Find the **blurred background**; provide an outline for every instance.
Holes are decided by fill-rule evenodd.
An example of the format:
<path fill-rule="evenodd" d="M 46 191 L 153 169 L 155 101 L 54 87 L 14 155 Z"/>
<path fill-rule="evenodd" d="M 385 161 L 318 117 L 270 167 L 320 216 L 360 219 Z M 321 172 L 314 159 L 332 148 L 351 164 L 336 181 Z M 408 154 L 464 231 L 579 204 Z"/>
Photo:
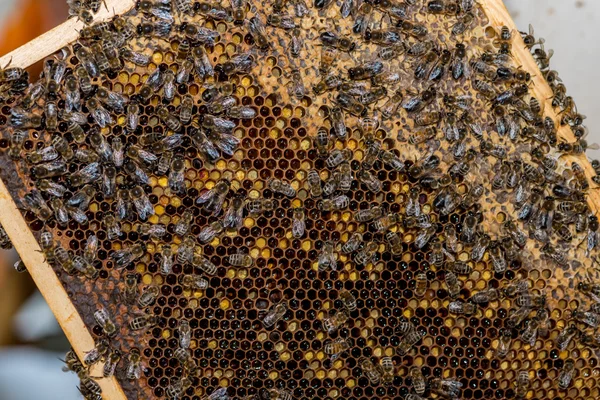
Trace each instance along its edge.
<path fill-rule="evenodd" d="M 0 250 L 0 400 L 69 400 L 81 398 L 76 388 L 77 378 L 61 371 L 62 363 L 59 359 L 69 349 L 69 345 L 52 314 L 27 273 L 19 274 L 11 267 L 18 258 L 15 252 Z M 552 69 L 557 70 L 577 104 L 579 111 L 588 117 L 586 124 L 590 131 L 589 143 L 600 142 L 600 101 L 595 101 L 595 97 L 600 91 L 600 80 L 597 75 L 596 63 L 600 62 L 594 25 L 600 22 L 600 0 L 504 0 L 520 30 L 527 31 L 530 23 L 535 27 L 536 37 L 545 37 L 547 49 L 553 48 L 556 54 L 552 59 Z M 0 54 L 5 54 L 64 21 L 67 16 L 66 0 L 0 0 Z M 38 76 L 40 65 L 36 65 L 30 71 L 32 77 Z M 600 158 L 600 152 L 589 152 L 591 158 Z"/>

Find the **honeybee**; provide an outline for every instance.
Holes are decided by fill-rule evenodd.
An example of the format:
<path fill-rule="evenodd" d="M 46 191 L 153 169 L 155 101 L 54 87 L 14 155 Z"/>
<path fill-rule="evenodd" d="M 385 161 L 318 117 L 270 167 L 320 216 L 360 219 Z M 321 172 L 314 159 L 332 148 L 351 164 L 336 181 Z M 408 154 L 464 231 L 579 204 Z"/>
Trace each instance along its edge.
<path fill-rule="evenodd" d="M 246 16 L 248 4 L 247 0 L 231 0 L 231 4 L 232 14 L 234 25 L 242 26 Z"/>
<path fill-rule="evenodd" d="M 89 376 L 88 370 L 82 367 L 78 366 L 76 370 L 77 375 L 80 381 L 79 391 L 85 396 L 87 396 L 86 399 L 89 398 L 93 400 L 98 400 L 102 398 L 101 394 L 102 392 L 101 388 L 97 382 Z"/>
<path fill-rule="evenodd" d="M 227 257 L 229 264 L 235 267 L 242 267 L 247 268 L 253 265 L 253 260 L 251 256 L 247 254 L 241 253 L 236 253 L 238 254 L 234 254 Z"/>
<path fill-rule="evenodd" d="M 516 382 L 516 397 L 520 399 L 525 398 L 529 389 L 530 383 L 529 372 L 527 371 L 520 371 L 517 377 Z"/>
<path fill-rule="evenodd" d="M 190 263 L 192 260 L 195 244 L 195 239 L 191 236 L 186 236 L 181 243 L 178 248 L 176 252 L 176 258 L 179 263 L 183 264 Z M 167 250 L 164 247 L 163 250 Z"/>
<path fill-rule="evenodd" d="M 268 199 L 257 199 L 255 200 L 250 200 L 246 203 L 246 207 L 249 213 L 254 216 L 257 216 L 266 212 L 274 211 L 276 205 L 275 201 Z"/>
<path fill-rule="evenodd" d="M 475 20 L 475 16 L 470 12 L 465 12 L 452 27 L 451 30 L 451 35 L 458 36 L 463 34 L 470 30 L 474 20 Z"/>
<path fill-rule="evenodd" d="M 359 362 L 364 374 L 366 375 L 371 383 L 376 385 L 380 382 L 381 378 L 381 371 L 372 363 L 370 359 L 366 358 L 362 358 Z"/>
<path fill-rule="evenodd" d="M 263 323 L 264 327 L 268 329 L 272 327 L 279 321 L 283 318 L 286 313 L 288 308 L 287 303 L 284 301 L 279 303 L 272 307 L 270 311 L 265 315 L 263 319 Z"/>
<path fill-rule="evenodd" d="M 185 167 L 185 162 L 183 157 L 178 156 L 174 156 L 171 162 L 169 175 L 168 176 L 168 180 L 169 186 L 172 191 L 176 193 L 185 193 L 186 189 L 184 177 Z"/>
<path fill-rule="evenodd" d="M 339 211 L 348 207 L 350 200 L 347 195 L 339 195 L 330 199 L 325 199 L 319 202 L 318 206 L 321 211 L 326 212 Z"/>
<path fill-rule="evenodd" d="M 123 298 L 126 303 L 131 305 L 135 303 L 138 297 L 139 293 L 137 274 L 133 273 L 126 273 L 124 281 L 124 294 Z"/>
<path fill-rule="evenodd" d="M 117 326 L 113 323 L 108 313 L 105 308 L 100 308 L 94 312 L 94 317 L 99 326 L 102 328 L 105 335 L 110 338 L 115 336 L 117 334 L 118 330 Z"/>
<path fill-rule="evenodd" d="M 272 389 L 270 392 L 270 399 L 277 400 L 293 400 L 293 398 L 291 394 L 287 391 L 283 389 Z M 223 400 L 227 400 L 230 398 L 228 397 L 218 397 L 220 398 L 214 400 L 217 400 L 221 399 Z"/>
<path fill-rule="evenodd" d="M 181 279 L 181 283 L 184 288 L 188 290 L 192 290 L 196 291 L 201 290 L 206 290 L 209 286 L 209 281 L 202 277 L 194 275 L 186 275 Z"/>
<path fill-rule="evenodd" d="M 337 95 L 336 100 L 337 105 L 351 114 L 357 117 L 363 117 L 368 111 L 366 107 L 353 97 L 346 93 L 341 92 Z"/>
<path fill-rule="evenodd" d="M 248 29 L 250 33 L 254 38 L 254 42 L 259 49 L 265 51 L 270 47 L 270 41 L 268 38 L 264 24 L 262 20 L 257 16 L 253 16 L 248 22 Z"/>
<path fill-rule="evenodd" d="M 217 220 L 202 228 L 202 229 L 198 235 L 198 240 L 203 243 L 208 243 L 215 239 L 216 237 L 224 232 L 225 228 L 222 221 Z"/>
<path fill-rule="evenodd" d="M 316 170 L 312 169 L 308 171 L 307 176 L 307 181 L 312 198 L 313 197 L 321 197 L 322 193 L 321 179 L 318 172 Z"/>
<path fill-rule="evenodd" d="M 70 349 L 66 354 L 64 360 L 60 360 L 66 365 L 62 367 L 62 372 L 67 372 L 71 371 L 73 372 L 77 372 L 85 368 L 84 367 L 74 350 Z"/>
<path fill-rule="evenodd" d="M 390 231 L 385 234 L 385 238 L 389 245 L 389 249 L 392 254 L 396 256 L 402 254 L 403 248 L 402 244 L 402 240 L 398 234 L 398 233 L 391 231 Z"/>
<path fill-rule="evenodd" d="M 448 289 L 448 292 L 451 298 L 457 298 L 459 294 L 461 289 L 461 285 L 460 282 L 457 277 L 453 272 L 446 272 L 445 277 L 445 282 Z"/>
<path fill-rule="evenodd" d="M 420 367 L 413 366 L 410 370 L 410 375 L 412 382 L 413 388 L 416 393 L 420 395 L 424 395 L 426 388 L 426 381 L 424 376 Z"/>
<path fill-rule="evenodd" d="M 417 394 L 410 393 L 406 395 L 405 399 L 408 400 L 425 400 L 425 398 L 420 396 Z"/>
<path fill-rule="evenodd" d="M 335 134 L 340 140 L 345 140 L 347 137 L 347 132 L 344 117 L 342 110 L 338 107 L 334 107 L 330 109 L 330 113 L 329 117 L 331 121 L 332 127 Z"/>
<path fill-rule="evenodd" d="M 181 122 L 175 115 L 170 113 L 166 107 L 160 107 L 157 111 L 158 116 L 165 124 L 171 131 L 177 132 L 181 130 L 182 126 Z"/>
<path fill-rule="evenodd" d="M 133 331 L 145 330 L 149 329 L 157 324 L 159 320 L 159 317 L 154 315 L 142 315 L 136 317 L 129 322 L 129 326 Z"/>
<path fill-rule="evenodd" d="M 502 329 L 500 332 L 500 336 L 498 342 L 498 346 L 496 350 L 496 356 L 503 358 L 507 355 L 511 348 L 512 332 L 508 329 Z"/>
<path fill-rule="evenodd" d="M 101 360 L 110 350 L 110 345 L 109 341 L 105 338 L 100 338 L 96 344 L 95 348 L 88 352 L 87 351 L 83 361 L 86 366 L 90 366 L 95 364 Z"/>
<path fill-rule="evenodd" d="M 169 169 L 173 158 L 173 152 L 169 151 L 165 151 L 161 156 L 158 162 L 156 169 L 156 173 L 159 175 L 165 175 Z"/>
<path fill-rule="evenodd" d="M 424 332 L 420 331 L 411 325 L 411 329 L 401 337 L 398 346 L 397 351 L 398 355 L 403 356 L 407 354 L 413 346 L 417 344 L 425 334 Z"/>
<path fill-rule="evenodd" d="M 334 251 L 335 247 L 334 243 L 330 241 L 327 241 L 323 243 L 321 251 L 318 257 L 318 267 L 319 271 L 324 271 L 330 268 L 336 271 L 337 267 L 337 263 Z"/>
<path fill-rule="evenodd" d="M 60 184 L 50 180 L 45 179 L 36 182 L 38 189 L 42 192 L 44 192 L 56 197 L 63 197 L 67 190 L 64 186 Z"/>
<path fill-rule="evenodd" d="M 120 351 L 115 349 L 111 351 L 103 367 L 103 377 L 106 378 L 111 377 L 114 375 L 117 365 L 121 359 L 121 355 Z"/>
<path fill-rule="evenodd" d="M 151 215 L 155 214 L 154 208 L 148 197 L 141 186 L 136 186 L 129 191 L 130 197 L 141 220 L 145 220 Z"/>
<path fill-rule="evenodd" d="M 50 209 L 40 193 L 36 190 L 33 190 L 24 196 L 22 203 L 24 208 L 30 211 L 36 215 L 36 217 L 43 221 L 47 220 L 53 216 L 52 210 Z"/>
<path fill-rule="evenodd" d="M 111 256 L 115 263 L 116 267 L 121 269 L 126 267 L 126 266 L 142 257 L 145 253 L 146 249 L 144 244 L 134 244 L 129 247 L 114 251 Z"/>
<path fill-rule="evenodd" d="M 379 206 L 374 206 L 367 209 L 357 211 L 354 215 L 355 221 L 360 222 L 368 222 L 383 216 L 384 212 L 383 208 Z"/>
<path fill-rule="evenodd" d="M 296 195 L 296 191 L 291 185 L 291 184 L 282 181 L 278 179 L 272 179 L 269 183 L 269 187 L 273 192 L 282 194 L 289 197 L 295 197 Z"/>
<path fill-rule="evenodd" d="M 226 197 L 229 191 L 230 186 L 230 182 L 226 180 L 220 180 L 213 188 L 205 192 L 197 198 L 196 203 L 199 204 L 204 204 L 204 208 L 211 213 L 216 216 L 221 210 Z"/>
<path fill-rule="evenodd" d="M 290 30 L 296 28 L 296 25 L 292 16 L 286 13 L 273 13 L 268 15 L 267 16 L 267 24 L 274 27 L 282 29 L 286 29 Z"/>
<path fill-rule="evenodd" d="M 335 333 L 344 323 L 348 320 L 349 316 L 345 310 L 343 311 L 337 311 L 332 315 L 327 317 L 322 321 L 324 330 L 328 333 L 331 334 Z"/>
<path fill-rule="evenodd" d="M 159 294 L 159 288 L 156 286 L 148 286 L 141 294 L 138 299 L 138 305 L 142 308 L 148 307 L 154 303 Z"/>
<path fill-rule="evenodd" d="M 11 159 L 16 161 L 21 159 L 21 152 L 25 139 L 28 135 L 28 131 L 24 130 L 15 130 L 10 138 L 10 146 L 7 153 Z"/>
<path fill-rule="evenodd" d="M 188 349 L 190 346 L 192 331 L 192 330 L 188 321 L 186 320 L 182 320 L 179 325 L 178 331 L 179 337 L 179 343 L 181 348 L 184 349 Z"/>
<path fill-rule="evenodd" d="M 427 290 L 428 286 L 428 282 L 427 275 L 423 272 L 419 272 L 415 277 L 415 295 L 420 297 L 424 296 Z"/>
<path fill-rule="evenodd" d="M 293 211 L 292 235 L 292 236 L 297 239 L 299 239 L 303 237 L 305 233 L 306 227 L 304 207 L 296 207 Z"/>
<path fill-rule="evenodd" d="M 458 398 L 460 395 L 460 391 L 463 384 L 453 379 L 447 379 L 435 378 L 430 381 L 431 390 L 440 395 L 445 397 L 452 398 Z"/>
<path fill-rule="evenodd" d="M 125 108 L 129 100 L 127 97 L 121 94 L 107 89 L 103 87 L 99 87 L 96 92 L 96 97 L 104 104 L 109 108 L 119 112 L 122 112 Z"/>
<path fill-rule="evenodd" d="M 402 105 L 405 110 L 410 113 L 416 113 L 421 111 L 435 99 L 437 92 L 434 87 L 430 87 L 430 88 L 412 97 L 407 99 Z"/>
<path fill-rule="evenodd" d="M 119 223 L 115 217 L 112 213 L 109 213 L 104 216 L 103 223 L 106 228 L 107 235 L 109 240 L 111 240 L 120 237 L 122 233 Z"/>
<path fill-rule="evenodd" d="M 25 129 L 37 128 L 42 125 L 42 116 L 26 111 L 22 108 L 18 107 L 11 108 L 11 114 L 9 118 L 9 123 L 11 127 Z"/>
<path fill-rule="evenodd" d="M 173 383 L 168 386 L 165 390 L 165 394 L 168 399 L 175 400 L 180 399 L 184 393 L 192 384 L 191 380 L 185 377 L 179 378 Z"/>
<path fill-rule="evenodd" d="M 153 16 L 160 19 L 167 21 L 172 21 L 173 17 L 170 2 L 166 2 L 159 0 L 141 0 L 138 5 L 138 9 L 145 14 L 149 16 Z"/>
<path fill-rule="evenodd" d="M 361 234 L 357 232 L 355 232 L 349 237 L 348 241 L 343 244 L 341 248 L 342 255 L 343 254 L 350 254 L 358 250 L 362 244 L 363 243 L 363 239 Z"/>
<path fill-rule="evenodd" d="M 540 326 L 541 321 L 537 318 L 532 318 L 526 322 L 525 330 L 521 334 L 521 338 L 523 341 L 531 346 L 534 346 L 537 339 L 538 333 Z"/>
<path fill-rule="evenodd" d="M 477 305 L 470 303 L 466 303 L 459 301 L 454 301 L 449 304 L 448 309 L 449 313 L 460 315 L 470 315 L 474 314 L 477 310 Z"/>
<path fill-rule="evenodd" d="M 330 31 L 326 31 L 321 33 L 319 37 L 324 46 L 328 46 L 344 52 L 352 52 L 355 48 L 356 44 L 353 40 L 348 37 L 340 36 Z"/>
<path fill-rule="evenodd" d="M 125 375 L 128 380 L 136 380 L 140 379 L 141 375 L 141 355 L 139 349 L 134 348 L 129 351 L 128 357 L 128 361 L 126 369 Z"/>
<path fill-rule="evenodd" d="M 558 377 L 558 385 L 560 389 L 566 390 L 570 385 L 572 380 L 576 373 L 574 360 L 568 359 L 564 364 L 563 368 L 560 373 Z"/>
<path fill-rule="evenodd" d="M 54 256 L 55 244 L 53 234 L 49 231 L 43 231 L 40 235 L 39 243 L 43 253 L 49 263 L 53 262 Z M 0 226 L 0 248 L 8 249 L 12 247 L 10 240 L 3 227 Z"/>
<path fill-rule="evenodd" d="M 173 260 L 173 252 L 171 246 L 167 244 L 163 244 L 161 247 L 160 255 L 159 270 L 161 274 L 166 275 L 170 274 L 172 272 Z"/>
<path fill-rule="evenodd" d="M 378 248 L 378 244 L 374 242 L 369 242 L 355 255 L 354 260 L 357 265 L 367 265 L 375 259 L 377 252 Z"/>
<path fill-rule="evenodd" d="M 325 93 L 325 92 L 333 90 L 341 86 L 343 82 L 339 75 L 330 74 L 322 78 L 323 79 L 313 86 L 313 93 L 316 95 L 320 95 Z"/>
<path fill-rule="evenodd" d="M 390 10 L 397 12 L 392 12 L 391 15 L 395 16 L 399 19 L 396 25 L 401 31 L 422 41 L 428 34 L 428 30 L 426 26 L 421 24 L 411 22 L 405 19 L 407 17 L 402 17 L 402 15 L 406 15 L 406 7 L 395 7 Z"/>
<path fill-rule="evenodd" d="M 353 176 L 351 167 L 349 163 L 346 162 L 339 165 L 338 169 L 333 176 L 335 180 L 336 184 L 338 190 L 342 192 L 347 192 L 351 190 L 351 186 L 353 181 Z"/>
<path fill-rule="evenodd" d="M 193 215 L 191 211 L 187 210 L 185 210 L 178 222 L 175 224 L 174 231 L 175 234 L 183 237 L 184 236 L 189 232 L 190 226 L 194 216 Z"/>
<path fill-rule="evenodd" d="M 590 311 L 584 312 L 576 309 L 572 311 L 572 317 L 576 320 L 593 328 L 599 327 L 600 323 L 600 315 L 594 312 Z"/>
<path fill-rule="evenodd" d="M 336 339 L 329 341 L 325 343 L 323 349 L 325 354 L 330 355 L 332 361 L 333 361 L 340 357 L 343 353 L 349 349 L 351 345 L 350 340 L 345 338 L 340 337 Z"/>
<path fill-rule="evenodd" d="M 348 291 L 342 291 L 339 296 L 344 306 L 348 312 L 352 312 L 356 310 L 357 306 L 356 302 L 356 298 Z"/>

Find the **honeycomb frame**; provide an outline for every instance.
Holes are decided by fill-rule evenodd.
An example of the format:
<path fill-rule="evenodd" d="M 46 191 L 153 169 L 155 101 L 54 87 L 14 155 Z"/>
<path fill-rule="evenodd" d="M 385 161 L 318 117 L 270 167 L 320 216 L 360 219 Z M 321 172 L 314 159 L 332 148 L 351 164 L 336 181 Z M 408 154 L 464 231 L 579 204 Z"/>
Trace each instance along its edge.
<path fill-rule="evenodd" d="M 0 222 L 6 230 L 43 295 L 47 300 L 70 341 L 80 357 L 93 346 L 94 341 L 79 314 L 70 303 L 68 295 L 54 273 L 52 268 L 45 260 L 35 238 L 31 233 L 26 222 L 19 211 L 2 181 L 0 185 L 0 206 L 11 212 L 5 212 L 0 215 Z M 526 49 L 521 38 L 517 35 L 514 39 L 513 53 L 517 64 L 521 64 L 523 68 L 531 73 L 533 82 L 532 90 L 539 99 L 547 99 L 552 98 L 552 91 L 539 72 L 534 59 Z M 502 2 L 497 0 L 488 0 L 481 3 L 482 8 L 489 19 L 491 25 L 498 26 L 505 25 L 516 32 L 517 30 Z M 124 393 L 114 379 L 100 381 L 106 399 L 114 399 L 125 398 Z M 579 162 L 583 167 L 588 179 L 595 175 L 593 168 L 585 157 L 566 155 L 565 160 Z M 590 207 L 596 214 L 600 203 L 600 194 L 594 191 L 590 191 L 588 199 Z M 567 126 L 558 129 L 558 136 L 570 142 L 576 140 Z M 555 120 L 559 119 L 550 103 L 546 101 L 545 113 Z M 18 56 L 20 49 L 12 55 L 18 65 Z M 3 64 L 10 55 L 2 59 Z M 317 83 L 309 80 L 308 84 Z"/>

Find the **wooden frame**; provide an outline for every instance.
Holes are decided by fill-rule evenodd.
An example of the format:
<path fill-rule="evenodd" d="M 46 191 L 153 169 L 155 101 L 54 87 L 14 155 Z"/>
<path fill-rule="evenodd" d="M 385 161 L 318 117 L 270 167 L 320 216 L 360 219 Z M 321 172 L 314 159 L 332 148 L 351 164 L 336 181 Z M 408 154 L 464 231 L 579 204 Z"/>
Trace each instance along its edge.
<path fill-rule="evenodd" d="M 51 309 L 73 348 L 81 359 L 85 356 L 85 352 L 91 350 L 95 345 L 93 338 L 84 323 L 81 317 L 70 300 L 62 284 L 55 274 L 51 266 L 47 263 L 39 245 L 3 182 L 0 178 L 0 223 L 5 229 L 19 255 L 26 266 L 35 283 Z M 85 24 L 76 18 L 72 18 L 19 48 L 0 58 L 0 66 L 4 67 L 10 62 L 11 66 L 26 68 L 52 54 L 76 40 Z M 117 15 L 123 14 L 132 9 L 135 4 L 135 0 L 106 0 L 106 7 L 101 8 L 95 16 L 95 22 L 106 21 Z M 114 400 L 125 400 L 126 396 L 115 378 L 99 379 L 98 382 L 102 389 L 103 398 Z"/>
<path fill-rule="evenodd" d="M 0 215 L 0 222 L 6 231 L 36 284 L 53 312 L 74 349 L 81 358 L 94 346 L 94 342 L 82 319 L 71 302 L 61 283 L 45 259 L 37 242 L 1 179 L 0 180 L 0 207 L 3 211 Z M 16 50 L 0 58 L 0 66 L 5 66 L 10 62 L 12 66 L 27 67 L 54 53 L 77 39 L 79 30 L 85 26 L 82 22 L 73 18 L 44 34 Z M 543 106 L 545 113 L 556 121 L 559 117 L 551 104 L 552 90 L 540 72 L 534 59 L 519 35 L 514 35 L 513 48 L 513 56 L 516 63 L 522 65 L 524 69 L 532 74 L 532 90 Z M 491 24 L 498 27 L 505 25 L 516 33 L 517 29 L 506 8 L 501 0 L 481 0 L 480 3 Z M 136 0 L 106 0 L 106 6 L 101 9 L 96 16 L 96 21 L 103 21 L 127 12 L 134 6 Z M 98 381 L 102 388 L 104 398 L 113 400 L 126 399 L 124 392 L 114 377 L 109 379 L 102 379 Z M 584 170 L 588 179 L 596 175 L 586 155 L 564 155 L 566 161 L 579 163 Z M 588 201 L 593 212 L 597 215 L 600 203 L 600 192 L 593 190 L 589 193 Z M 576 139 L 568 126 L 558 127 L 558 138 L 572 142 Z"/>

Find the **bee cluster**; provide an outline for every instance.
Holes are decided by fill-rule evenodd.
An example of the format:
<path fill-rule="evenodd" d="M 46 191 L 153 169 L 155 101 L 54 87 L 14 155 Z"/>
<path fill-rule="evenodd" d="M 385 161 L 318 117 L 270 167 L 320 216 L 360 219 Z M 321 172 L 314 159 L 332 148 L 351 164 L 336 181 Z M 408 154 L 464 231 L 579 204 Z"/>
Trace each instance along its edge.
<path fill-rule="evenodd" d="M 470 0 L 451 1 L 327 0 L 276 0 L 266 5 L 234 0 L 226 4 L 185 0 L 141 0 L 129 14 L 83 28 L 79 40 L 46 60 L 41 78 L 32 84 L 25 70 L 8 66 L 0 71 L 2 174 L 45 254 L 97 342 L 82 361 L 71 351 L 66 358 L 66 368 L 78 374 L 85 398 L 101 399 L 101 389 L 89 367 L 100 364 L 103 377 L 116 376 L 128 398 L 207 399 L 396 398 L 597 398 L 595 350 L 600 350 L 600 288 L 592 268 L 597 253 L 598 221 L 587 204 L 591 186 L 581 165 L 563 159 L 586 151 L 584 120 L 549 62 L 552 54 L 532 35 L 489 24 L 482 5 Z M 553 105 L 562 120 L 544 117 L 543 100 L 531 95 L 532 76 L 540 72 L 554 90 Z M 512 46 L 525 42 L 541 71 L 526 71 L 513 63 Z M 559 126 L 570 126 L 577 141 L 567 142 L 557 134 Z M 76 17 L 89 21 L 80 8 Z"/>

